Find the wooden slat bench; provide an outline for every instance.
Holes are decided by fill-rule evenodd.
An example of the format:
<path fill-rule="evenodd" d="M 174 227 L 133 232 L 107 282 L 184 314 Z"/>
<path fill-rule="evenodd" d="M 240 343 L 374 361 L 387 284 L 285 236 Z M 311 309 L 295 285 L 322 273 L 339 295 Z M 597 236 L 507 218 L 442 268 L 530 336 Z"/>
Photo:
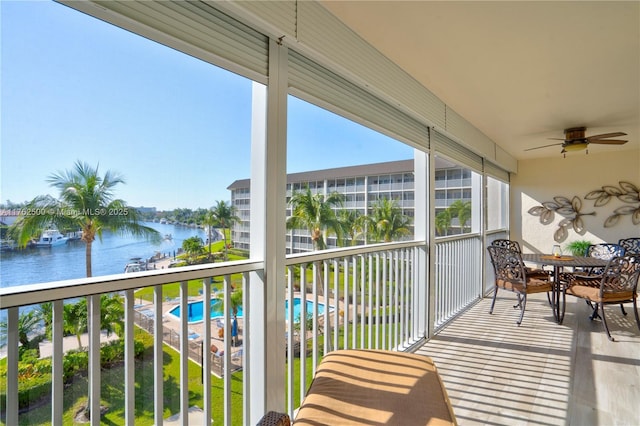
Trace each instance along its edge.
<path fill-rule="evenodd" d="M 294 420 L 294 425 L 455 425 L 456 421 L 446 390 L 431 358 L 425 356 L 399 352 L 376 350 L 339 350 L 327 354 L 319 365 L 311 386 Z"/>

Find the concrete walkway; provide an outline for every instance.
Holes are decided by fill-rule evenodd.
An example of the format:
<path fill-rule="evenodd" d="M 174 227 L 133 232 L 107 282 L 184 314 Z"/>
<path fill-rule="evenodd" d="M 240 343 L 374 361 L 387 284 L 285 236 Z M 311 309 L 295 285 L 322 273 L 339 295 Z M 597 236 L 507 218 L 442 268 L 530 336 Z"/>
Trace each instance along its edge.
<path fill-rule="evenodd" d="M 78 349 L 78 341 L 77 336 L 73 335 L 74 336 L 65 336 L 63 339 L 63 352 L 67 352 L 71 350 Z M 40 358 L 52 357 L 53 343 L 47 340 L 40 343 Z M 102 331 L 100 337 L 100 342 L 102 343 L 118 339 L 118 336 L 113 332 L 109 337 L 106 332 Z M 81 335 L 81 342 L 83 347 L 86 348 L 89 343 L 88 333 L 84 333 L 86 334 Z"/>

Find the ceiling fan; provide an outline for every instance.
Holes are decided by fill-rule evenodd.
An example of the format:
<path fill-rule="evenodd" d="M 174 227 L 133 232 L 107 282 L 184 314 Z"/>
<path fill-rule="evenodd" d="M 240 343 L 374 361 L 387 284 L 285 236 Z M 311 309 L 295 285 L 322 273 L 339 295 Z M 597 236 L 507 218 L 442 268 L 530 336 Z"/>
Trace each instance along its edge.
<path fill-rule="evenodd" d="M 608 139 L 614 137 L 625 136 L 627 133 L 619 132 L 615 132 L 596 135 L 586 137 L 585 135 L 586 127 L 572 127 L 564 130 L 565 138 L 548 138 L 552 140 L 559 140 L 564 142 L 546 145 L 527 149 L 525 151 L 561 145 L 562 147 L 561 153 L 566 155 L 566 152 L 584 150 L 586 150 L 589 144 L 598 144 L 621 145 L 627 143 L 627 140 L 612 139 Z"/>

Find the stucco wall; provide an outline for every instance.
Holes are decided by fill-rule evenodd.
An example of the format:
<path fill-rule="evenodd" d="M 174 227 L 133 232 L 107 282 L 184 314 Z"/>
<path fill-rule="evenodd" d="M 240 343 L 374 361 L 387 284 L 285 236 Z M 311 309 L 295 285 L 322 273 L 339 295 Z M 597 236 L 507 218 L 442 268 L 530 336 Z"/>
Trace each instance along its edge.
<path fill-rule="evenodd" d="M 512 175 L 510 199 L 511 217 L 511 238 L 520 241 L 525 252 L 550 252 L 553 244 L 557 244 L 554 240 L 554 233 L 563 217 L 555 212 L 553 221 L 547 225 L 540 224 L 540 218 L 527 213 L 529 209 L 548 201 L 553 201 L 554 197 L 561 196 L 571 199 L 577 195 L 582 202 L 581 214 L 595 212 L 595 215 L 583 216 L 585 231 L 581 236 L 569 226 L 566 240 L 560 242 L 563 250 L 568 243 L 577 240 L 588 240 L 594 242 L 617 242 L 620 238 L 631 237 L 640 237 L 640 226 L 632 225 L 631 215 L 623 216 L 615 226 L 605 228 L 604 223 L 615 209 L 626 204 L 613 197 L 605 206 L 595 207 L 593 200 L 588 200 L 584 198 L 589 192 L 602 189 L 605 185 L 620 187 L 619 181 L 630 182 L 640 189 L 640 150 L 619 151 L 612 147 L 611 152 L 597 154 L 580 152 L 568 154 L 564 159 L 560 154 L 556 157 L 522 161 L 518 161 L 518 173 Z M 633 205 L 640 207 L 639 202 Z"/>

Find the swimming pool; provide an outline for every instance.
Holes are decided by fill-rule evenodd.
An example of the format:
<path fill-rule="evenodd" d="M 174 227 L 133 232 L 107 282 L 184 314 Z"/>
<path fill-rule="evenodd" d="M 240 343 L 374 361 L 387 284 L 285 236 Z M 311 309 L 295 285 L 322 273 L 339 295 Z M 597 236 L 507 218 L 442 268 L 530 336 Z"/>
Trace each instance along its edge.
<path fill-rule="evenodd" d="M 192 323 L 201 322 L 203 319 L 203 301 L 197 301 L 188 303 L 188 323 Z M 211 299 L 211 319 L 223 318 L 224 314 L 222 310 L 222 301 L 218 299 Z M 301 304 L 301 298 L 297 297 L 293 299 L 293 309 L 294 321 L 298 322 L 300 318 Z M 180 318 L 181 314 L 180 306 L 176 306 L 168 312 L 177 318 Z M 308 315 L 312 313 L 314 304 L 312 301 L 307 300 L 305 308 Z M 326 306 L 322 303 L 318 303 L 318 314 L 323 314 Z M 288 319 L 289 311 L 289 305 L 288 300 L 285 300 L 285 319 Z M 238 312 L 238 316 L 240 319 L 243 315 L 242 307 L 239 307 Z"/>
<path fill-rule="evenodd" d="M 295 297 L 293 300 L 293 316 L 296 323 L 300 321 L 301 303 L 301 298 Z M 313 301 L 307 300 L 305 305 L 306 315 L 308 316 L 313 313 L 314 305 Z M 285 299 L 285 320 L 288 320 L 289 316 L 289 301 Z M 325 305 L 322 303 L 318 303 L 318 314 L 320 315 L 324 313 L 325 309 Z"/>
<path fill-rule="evenodd" d="M 203 301 L 197 301 L 188 303 L 188 318 L 187 322 L 190 323 L 201 322 L 203 319 Z M 223 318 L 224 314 L 222 309 L 223 305 L 222 301 L 218 299 L 211 299 L 211 310 L 210 319 Z M 180 306 L 176 306 L 168 312 L 177 318 L 180 318 L 181 314 Z M 243 315 L 243 313 L 241 305 L 238 309 L 238 316 L 240 319 Z"/>

